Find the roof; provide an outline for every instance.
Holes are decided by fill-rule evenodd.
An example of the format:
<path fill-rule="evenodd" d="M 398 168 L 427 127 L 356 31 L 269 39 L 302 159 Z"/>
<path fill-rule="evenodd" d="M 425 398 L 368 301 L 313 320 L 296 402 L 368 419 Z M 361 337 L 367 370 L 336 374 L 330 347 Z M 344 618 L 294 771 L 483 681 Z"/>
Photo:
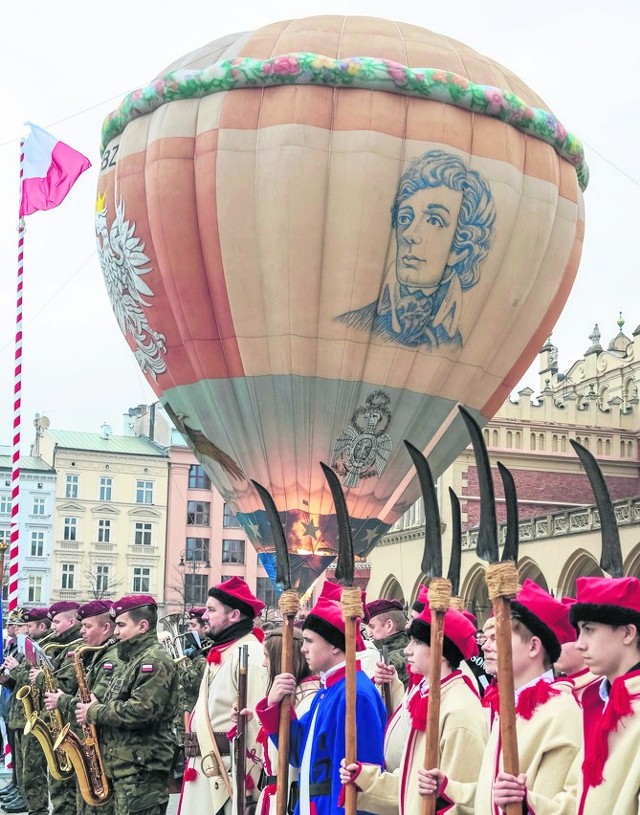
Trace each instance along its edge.
<path fill-rule="evenodd" d="M 19 460 L 19 466 L 20 470 L 25 470 L 55 473 L 55 469 L 40 458 L 29 456 L 21 456 Z M 5 469 L 10 471 L 12 468 L 12 459 L 10 455 L 4 455 L 0 454 L 0 469 Z"/>
<path fill-rule="evenodd" d="M 58 448 L 74 450 L 81 450 L 136 455 L 153 456 L 167 458 L 166 450 L 145 437 L 111 435 L 105 439 L 100 433 L 48 430 L 47 435 L 54 441 Z"/>

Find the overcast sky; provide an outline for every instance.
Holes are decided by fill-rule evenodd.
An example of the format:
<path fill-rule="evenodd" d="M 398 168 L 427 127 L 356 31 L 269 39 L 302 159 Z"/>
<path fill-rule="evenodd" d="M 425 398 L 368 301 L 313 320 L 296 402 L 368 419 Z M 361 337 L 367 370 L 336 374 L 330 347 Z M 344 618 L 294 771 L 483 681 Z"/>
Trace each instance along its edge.
<path fill-rule="evenodd" d="M 225 34 L 254 29 L 271 21 L 327 13 L 371 15 L 412 23 L 458 39 L 511 69 L 541 96 L 566 127 L 584 141 L 592 178 L 586 193 L 586 242 L 577 282 L 553 335 L 563 370 L 587 349 L 594 323 L 599 323 L 603 345 L 617 333 L 618 312 L 622 309 L 628 336 L 640 323 L 640 264 L 635 243 L 640 212 L 640 153 L 638 141 L 640 54 L 640 3 L 583 0 L 579 3 L 454 0 L 434 4 L 412 0 L 349 2 L 241 0 L 235 3 L 114 0 L 89 12 L 86 2 L 33 0 L 27 4 L 5 4 L 0 31 L 0 433 L 0 445 L 11 441 L 14 356 L 19 140 L 28 131 L 22 124 L 30 119 L 88 156 L 95 166 L 83 175 L 60 208 L 27 218 L 24 271 L 23 453 L 29 452 L 35 412 L 47 413 L 54 429 L 97 431 L 105 420 L 121 433 L 123 412 L 131 406 L 155 400 L 118 328 L 105 291 L 95 249 L 93 219 L 101 122 L 129 91 L 141 86 L 177 58 Z M 536 365 L 521 382 L 538 392 Z"/>

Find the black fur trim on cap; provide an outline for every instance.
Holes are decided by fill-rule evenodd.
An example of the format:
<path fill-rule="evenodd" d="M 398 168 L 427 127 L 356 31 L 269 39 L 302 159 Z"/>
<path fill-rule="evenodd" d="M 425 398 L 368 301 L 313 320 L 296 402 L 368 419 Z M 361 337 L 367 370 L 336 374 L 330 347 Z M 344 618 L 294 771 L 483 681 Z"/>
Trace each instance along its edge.
<path fill-rule="evenodd" d="M 216 599 L 221 603 L 233 609 L 237 609 L 245 616 L 253 620 L 256 615 L 253 608 L 251 606 L 235 597 L 215 587 L 209 589 L 208 594 L 212 598 Z"/>
<path fill-rule="evenodd" d="M 536 615 L 531 612 L 523 605 L 512 599 L 511 604 L 511 613 L 512 619 L 518 620 L 524 624 L 532 634 L 540 639 L 551 663 L 555 663 L 559 658 L 561 654 L 561 646 L 557 637 L 551 629 Z"/>
<path fill-rule="evenodd" d="M 322 618 L 310 613 L 306 618 L 303 625 L 303 630 L 308 629 L 318 634 L 333 646 L 344 652 L 346 647 L 344 634 L 332 625 Z"/>
<path fill-rule="evenodd" d="M 412 610 L 416 611 L 417 613 L 421 613 L 424 609 L 425 605 L 426 604 L 422 602 L 417 600 L 413 603 L 412 608 Z"/>
<path fill-rule="evenodd" d="M 426 644 L 430 646 L 431 632 L 431 626 L 422 620 L 414 619 L 411 623 L 408 632 L 410 637 Z M 461 661 L 463 661 L 463 656 L 459 649 L 446 635 L 443 639 L 443 655 L 449 664 L 453 669 L 457 669 Z"/>
<path fill-rule="evenodd" d="M 636 625 L 640 632 L 640 614 L 632 609 L 627 608 L 615 605 L 582 603 L 576 603 L 570 607 L 570 620 L 573 626 L 577 629 L 577 622 L 591 622 L 602 623 L 616 627 L 621 625 L 632 624 Z"/>

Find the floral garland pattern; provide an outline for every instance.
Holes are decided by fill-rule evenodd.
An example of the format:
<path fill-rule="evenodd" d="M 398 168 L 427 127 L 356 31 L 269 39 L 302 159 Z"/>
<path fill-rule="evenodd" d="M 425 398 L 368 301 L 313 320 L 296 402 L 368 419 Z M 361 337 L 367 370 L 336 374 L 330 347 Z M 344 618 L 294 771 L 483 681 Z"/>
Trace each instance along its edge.
<path fill-rule="evenodd" d="M 410 68 L 394 61 L 369 57 L 353 57 L 337 59 L 311 53 L 293 53 L 264 60 L 249 58 L 236 58 L 224 60 L 202 69 L 178 69 L 129 94 L 114 112 L 106 117 L 102 130 L 101 153 L 111 140 L 122 132 L 130 121 L 150 113 L 164 104 L 176 100 L 202 97 L 212 93 L 239 89 L 289 85 L 317 85 L 385 91 L 442 102 L 497 118 L 551 145 L 558 153 L 575 167 L 580 186 L 584 190 L 588 184 L 589 174 L 582 144 L 576 136 L 568 132 L 552 113 L 529 105 L 513 93 L 496 87 L 474 83 L 459 74 L 431 68 Z"/>

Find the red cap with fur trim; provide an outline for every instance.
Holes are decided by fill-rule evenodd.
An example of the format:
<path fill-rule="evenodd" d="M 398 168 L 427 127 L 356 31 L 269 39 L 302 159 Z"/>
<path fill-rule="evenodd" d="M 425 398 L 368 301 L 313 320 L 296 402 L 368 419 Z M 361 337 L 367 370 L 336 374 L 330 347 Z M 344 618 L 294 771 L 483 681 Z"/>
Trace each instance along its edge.
<path fill-rule="evenodd" d="M 569 620 L 569 608 L 556 599 L 530 579 L 527 579 L 511 604 L 512 618 L 520 620 L 531 632 L 541 640 L 551 662 L 556 662 L 560 655 L 562 644 L 576 641 L 575 631 Z"/>
<path fill-rule="evenodd" d="M 448 609 L 444 615 L 444 632 L 443 653 L 446 659 L 452 664 L 458 664 L 462 659 L 466 660 L 477 655 L 478 651 L 476 640 L 476 628 L 464 614 L 454 609 Z M 409 629 L 409 636 L 430 645 L 430 633 L 432 617 L 428 604 L 412 622 Z"/>
<path fill-rule="evenodd" d="M 79 620 L 83 620 L 87 618 L 110 613 L 113 604 L 112 601 L 104 599 L 96 599 L 79 606 L 77 614 Z"/>
<path fill-rule="evenodd" d="M 323 584 L 318 599 L 323 598 L 339 602 L 341 597 L 342 587 L 337 583 L 327 579 Z"/>
<path fill-rule="evenodd" d="M 428 587 L 422 583 L 419 588 L 418 595 L 412 606 L 413 611 L 421 612 L 424 608 L 428 606 L 429 600 Z"/>
<path fill-rule="evenodd" d="M 239 610 L 242 614 L 253 619 L 258 616 L 265 607 L 266 604 L 253 595 L 246 582 L 240 578 L 235 576 L 209 589 L 208 595 L 231 608 Z"/>
<path fill-rule="evenodd" d="M 345 652 L 345 626 L 340 603 L 321 596 L 304 621 L 303 630 L 308 629 L 318 634 L 333 646 Z M 356 651 L 364 650 L 365 646 L 360 633 L 356 629 Z"/>
<path fill-rule="evenodd" d="M 120 615 L 128 612 L 136 608 L 147 606 L 157 607 L 157 603 L 153 596 L 146 594 L 137 594 L 125 596 L 114 602 L 109 615 L 114 619 Z"/>
<path fill-rule="evenodd" d="M 610 578 L 588 577 L 581 577 L 576 580 L 577 592 L 577 598 L 570 610 L 571 623 L 576 626 L 579 621 L 590 622 L 598 622 L 615 626 L 629 624 L 634 624 L 640 628 L 640 580 L 636 577 Z"/>
<path fill-rule="evenodd" d="M 364 622 L 369 623 L 372 618 L 380 614 L 391 611 L 400 611 L 404 612 L 404 607 L 401 601 L 393 599 L 379 599 L 365 605 L 365 611 Z"/>

